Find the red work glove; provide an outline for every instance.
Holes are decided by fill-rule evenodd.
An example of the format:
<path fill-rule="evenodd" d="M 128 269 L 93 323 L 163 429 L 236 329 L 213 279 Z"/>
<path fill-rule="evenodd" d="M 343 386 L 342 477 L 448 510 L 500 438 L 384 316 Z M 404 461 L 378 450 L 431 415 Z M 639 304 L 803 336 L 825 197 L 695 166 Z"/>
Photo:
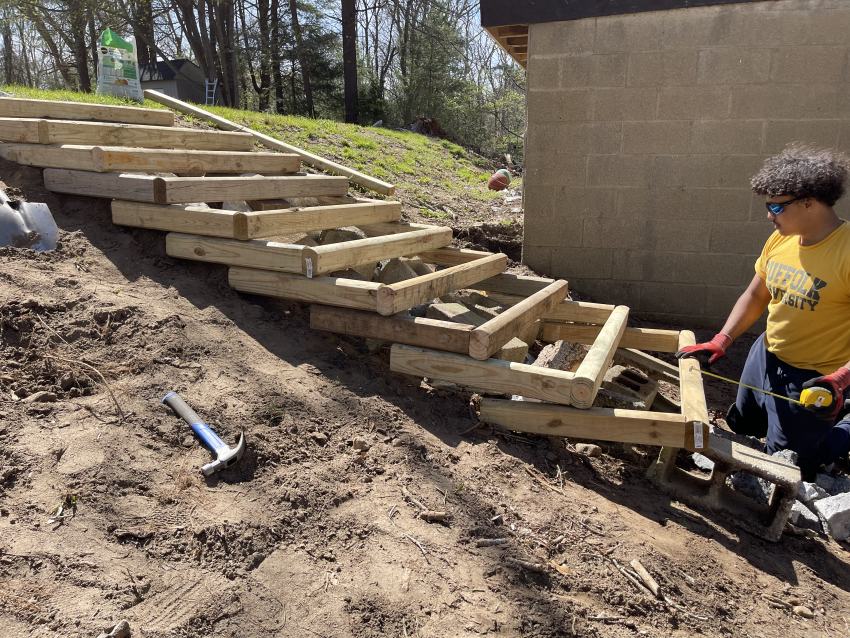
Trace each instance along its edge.
<path fill-rule="evenodd" d="M 850 387 L 850 370 L 846 367 L 841 367 L 830 375 L 818 377 L 810 380 L 802 384 L 802 389 L 814 387 L 820 387 L 831 391 L 833 402 L 829 407 L 816 407 L 812 406 L 809 408 L 819 416 L 826 419 L 835 420 L 843 407 L 845 391 Z"/>
<path fill-rule="evenodd" d="M 717 333 L 710 341 L 683 348 L 676 353 L 676 357 L 680 359 L 692 357 L 697 358 L 701 364 L 709 366 L 713 364 L 725 355 L 728 348 L 733 343 L 733 339 L 728 335 L 724 333 Z"/>

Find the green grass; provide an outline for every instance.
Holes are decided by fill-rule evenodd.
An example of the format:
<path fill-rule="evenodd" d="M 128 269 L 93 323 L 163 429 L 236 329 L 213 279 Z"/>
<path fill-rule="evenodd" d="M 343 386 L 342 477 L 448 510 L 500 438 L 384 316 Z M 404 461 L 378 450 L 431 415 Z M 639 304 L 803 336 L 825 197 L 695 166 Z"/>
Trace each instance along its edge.
<path fill-rule="evenodd" d="M 335 121 L 239 110 L 222 107 L 210 107 L 213 113 L 396 185 L 396 196 L 405 206 L 405 211 L 413 215 L 434 218 L 442 204 L 447 204 L 461 216 L 475 216 L 500 195 L 487 189 L 487 180 L 495 168 L 490 161 L 450 141 L 431 138 L 408 131 L 352 125 Z M 1 88 L 18 97 L 138 106 L 138 103 L 113 97 L 62 90 L 41 90 L 18 86 L 5 86 Z M 147 99 L 144 106 L 152 108 L 164 108 Z M 182 121 L 192 121 L 189 117 L 181 116 Z"/>

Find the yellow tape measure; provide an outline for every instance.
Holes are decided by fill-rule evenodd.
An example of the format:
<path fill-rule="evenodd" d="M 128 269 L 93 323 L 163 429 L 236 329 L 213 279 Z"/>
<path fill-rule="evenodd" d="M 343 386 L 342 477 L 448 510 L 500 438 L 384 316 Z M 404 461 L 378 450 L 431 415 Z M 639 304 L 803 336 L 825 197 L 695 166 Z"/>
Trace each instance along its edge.
<path fill-rule="evenodd" d="M 704 370 L 700 370 L 701 374 L 715 378 L 759 392 L 780 399 L 809 408 L 827 408 L 831 406 L 833 401 L 832 393 L 830 390 L 820 387 L 807 388 L 802 391 L 799 400 L 775 393 L 726 377 L 710 372 Z"/>

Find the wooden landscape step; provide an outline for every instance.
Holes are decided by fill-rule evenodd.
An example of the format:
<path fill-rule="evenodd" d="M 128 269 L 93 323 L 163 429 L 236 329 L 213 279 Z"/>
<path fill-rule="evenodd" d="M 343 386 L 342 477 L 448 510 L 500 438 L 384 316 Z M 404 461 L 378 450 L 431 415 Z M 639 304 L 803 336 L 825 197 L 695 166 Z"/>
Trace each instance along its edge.
<path fill-rule="evenodd" d="M 112 146 L 20 144 L 2 144 L 0 152 L 4 158 L 21 164 L 46 168 L 58 168 L 102 172 L 138 171 L 145 172 L 169 172 L 184 176 L 201 176 L 208 173 L 225 174 L 255 173 L 264 174 L 296 173 L 300 168 L 300 158 L 293 154 L 252 152 L 246 151 L 221 151 L 141 148 Z"/>
<path fill-rule="evenodd" d="M 228 272 L 228 284 L 237 291 L 307 303 L 317 303 L 371 311 L 375 312 L 377 291 L 383 284 L 373 282 L 334 277 L 316 277 L 309 280 L 302 275 L 243 267 L 231 267 Z"/>
<path fill-rule="evenodd" d="M 452 229 L 447 227 L 427 227 L 409 231 L 327 245 L 303 248 L 303 271 L 307 278 L 343 270 L 350 267 L 413 254 L 422 249 L 432 249 L 447 245 L 452 242 Z M 397 224 L 398 229 L 404 229 L 406 225 Z"/>
<path fill-rule="evenodd" d="M 629 308 L 625 306 L 617 306 L 612 312 L 605 324 L 600 331 L 589 351 L 580 364 L 574 375 L 570 402 L 574 407 L 587 409 L 592 406 L 607 370 L 611 365 L 615 353 L 625 330 L 629 313 Z"/>
<path fill-rule="evenodd" d="M 620 341 L 619 347 L 658 352 L 678 352 L 678 331 L 672 330 L 626 327 Z M 551 323 L 544 321 L 541 331 L 540 336 L 543 341 L 550 342 L 561 340 L 574 343 L 593 344 L 602 329 L 602 326 L 565 323 Z"/>
<path fill-rule="evenodd" d="M 71 194 L 163 204 L 195 202 L 210 202 L 230 200 L 261 199 L 283 197 L 301 197 L 313 195 L 344 195 L 348 188 L 347 178 L 341 177 L 305 175 L 291 176 L 215 177 L 162 177 L 124 173 L 99 173 L 62 169 L 44 169 L 44 183 L 49 190 Z"/>
<path fill-rule="evenodd" d="M 52 120 L 32 118 L 0 118 L 0 141 L 11 143 L 42 144 L 70 144 L 154 148 L 174 148 L 231 151 L 250 151 L 253 147 L 253 138 L 246 133 L 202 130 L 172 127 L 63 120 Z"/>
<path fill-rule="evenodd" d="M 23 118 L 50 118 L 68 120 L 91 120 L 95 121 L 162 126 L 170 127 L 174 125 L 174 113 L 168 110 L 125 106 L 117 106 L 24 98 L 2 97 L 0 101 L 0 117 Z"/>
<path fill-rule="evenodd" d="M 369 224 L 379 221 L 396 221 L 400 218 L 401 206 L 399 202 L 371 200 L 348 204 L 247 212 L 216 209 L 203 205 L 187 205 L 183 204 L 163 205 L 117 200 L 112 201 L 112 218 L 114 224 L 167 231 L 243 240 L 284 235 L 302 232 L 337 228 L 349 225 Z"/>
<path fill-rule="evenodd" d="M 207 237 L 173 232 L 166 235 L 166 253 L 171 257 L 236 266 L 242 266 L 258 269 L 290 273 L 302 273 L 302 252 L 304 246 L 257 239 L 245 241 L 212 237 Z"/>

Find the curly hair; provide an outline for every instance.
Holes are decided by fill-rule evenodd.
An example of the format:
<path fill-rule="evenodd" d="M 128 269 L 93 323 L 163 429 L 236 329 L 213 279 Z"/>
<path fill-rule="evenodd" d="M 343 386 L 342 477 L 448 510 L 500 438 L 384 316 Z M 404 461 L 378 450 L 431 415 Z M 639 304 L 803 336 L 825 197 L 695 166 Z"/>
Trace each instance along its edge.
<path fill-rule="evenodd" d="M 850 168 L 850 160 L 842 153 L 829 149 L 821 149 L 799 143 L 793 143 L 777 155 L 767 158 L 763 166 L 751 179 L 752 190 L 757 194 L 770 197 L 789 195 L 800 198 L 811 197 L 829 206 L 833 205 L 845 192 L 844 184 Z"/>

